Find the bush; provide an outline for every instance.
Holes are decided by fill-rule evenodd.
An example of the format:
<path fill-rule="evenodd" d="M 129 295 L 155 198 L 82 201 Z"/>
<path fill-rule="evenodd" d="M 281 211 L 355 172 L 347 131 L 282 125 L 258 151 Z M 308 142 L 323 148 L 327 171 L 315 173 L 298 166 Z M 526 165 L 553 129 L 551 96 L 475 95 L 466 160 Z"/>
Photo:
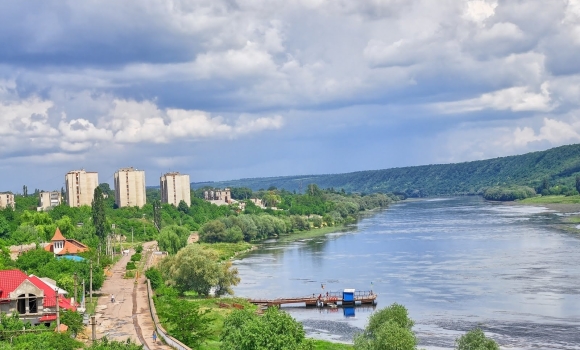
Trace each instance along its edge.
<path fill-rule="evenodd" d="M 145 276 L 150 280 L 152 289 L 156 289 L 160 287 L 164 285 L 164 281 L 160 271 L 155 268 L 151 267 L 145 271 Z"/>
<path fill-rule="evenodd" d="M 460 350 L 499 350 L 499 346 L 493 339 L 487 338 L 482 330 L 477 328 L 470 331 L 462 336 L 456 340 L 456 345 L 455 349 Z"/>
<path fill-rule="evenodd" d="M 501 201 L 510 201 L 519 200 L 535 196 L 536 194 L 535 190 L 529 187 L 523 186 L 513 186 L 509 187 L 494 187 L 488 188 L 484 191 L 483 196 L 486 200 Z M 541 192 L 544 194 L 544 191 Z"/>
<path fill-rule="evenodd" d="M 139 244 L 141 245 L 136 246 L 135 249 L 135 250 L 137 254 L 141 254 L 143 250 L 143 245 Z"/>
<path fill-rule="evenodd" d="M 138 253 L 134 254 L 133 254 L 130 259 L 131 261 L 136 262 L 140 261 L 142 257 L 142 255 Z"/>
<path fill-rule="evenodd" d="M 395 303 L 373 314 L 369 319 L 369 323 L 362 334 L 355 336 L 354 343 L 354 348 L 358 350 L 380 349 L 383 350 L 416 350 L 417 340 L 412 330 L 414 323 L 408 316 L 407 309 L 402 305 Z"/>
<path fill-rule="evenodd" d="M 126 270 L 135 270 L 136 268 L 135 262 L 131 261 L 129 262 L 128 262 L 126 266 Z"/>

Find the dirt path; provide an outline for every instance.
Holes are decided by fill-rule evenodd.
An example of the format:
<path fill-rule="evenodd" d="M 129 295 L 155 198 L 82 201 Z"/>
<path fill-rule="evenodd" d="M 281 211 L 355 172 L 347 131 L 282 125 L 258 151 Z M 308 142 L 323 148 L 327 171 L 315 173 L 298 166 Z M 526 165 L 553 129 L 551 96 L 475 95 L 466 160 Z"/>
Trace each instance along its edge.
<path fill-rule="evenodd" d="M 128 338 L 138 344 L 142 344 L 141 337 L 148 349 L 172 349 L 168 346 L 160 344 L 159 339 L 155 345 L 151 339 L 154 328 L 149 309 L 145 276 L 139 276 L 136 286 L 134 278 L 124 279 L 126 263 L 130 260 L 130 256 L 134 254 L 134 250 L 131 250 L 130 254 L 122 257 L 112 268 L 112 276 L 106 279 L 101 290 L 102 295 L 98 299 L 96 314 L 97 318 L 97 338 L 106 337 L 112 340 L 124 341 Z M 157 242 L 146 242 L 144 246 L 144 252 L 155 247 Z M 111 302 L 110 297 L 112 293 L 115 297 L 115 302 Z M 138 322 L 133 322 L 135 317 Z"/>

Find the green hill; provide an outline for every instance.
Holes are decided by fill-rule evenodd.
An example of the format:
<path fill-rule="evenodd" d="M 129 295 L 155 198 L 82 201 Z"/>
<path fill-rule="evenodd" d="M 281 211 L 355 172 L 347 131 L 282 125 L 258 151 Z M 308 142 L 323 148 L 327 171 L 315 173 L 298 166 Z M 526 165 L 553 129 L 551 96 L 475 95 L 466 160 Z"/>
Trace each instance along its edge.
<path fill-rule="evenodd" d="M 471 194 L 481 194 L 484 189 L 491 186 L 504 186 L 521 185 L 540 188 L 546 179 L 551 186 L 560 185 L 560 187 L 574 189 L 575 177 L 580 174 L 580 143 L 527 154 L 460 163 L 427 165 L 377 170 L 372 170 L 338 174 L 292 176 L 242 179 L 229 181 L 192 183 L 193 188 L 208 186 L 219 188 L 228 187 L 248 187 L 255 190 L 273 187 L 299 191 L 312 182 L 323 188 L 345 189 L 345 191 L 370 193 L 379 192 L 405 193 L 409 196 L 418 197 Z"/>

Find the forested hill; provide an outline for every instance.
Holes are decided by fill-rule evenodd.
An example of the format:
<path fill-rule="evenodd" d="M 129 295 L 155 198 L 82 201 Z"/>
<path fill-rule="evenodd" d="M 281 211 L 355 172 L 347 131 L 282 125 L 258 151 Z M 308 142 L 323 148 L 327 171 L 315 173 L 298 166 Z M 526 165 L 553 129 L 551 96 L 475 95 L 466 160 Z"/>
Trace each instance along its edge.
<path fill-rule="evenodd" d="M 337 174 L 254 178 L 217 182 L 192 183 L 193 189 L 208 186 L 217 188 L 230 187 L 248 187 L 254 190 L 265 189 L 273 186 L 282 189 L 299 191 L 312 182 L 323 188 L 343 189 L 348 192 L 363 192 L 368 193 L 379 192 L 405 193 L 409 196 L 416 197 L 467 194 L 479 194 L 484 189 L 491 186 L 522 185 L 539 188 L 547 179 L 552 187 L 557 184 L 573 188 L 576 175 L 580 175 L 580 144 L 574 144 L 526 154 L 462 163 L 427 165 Z"/>

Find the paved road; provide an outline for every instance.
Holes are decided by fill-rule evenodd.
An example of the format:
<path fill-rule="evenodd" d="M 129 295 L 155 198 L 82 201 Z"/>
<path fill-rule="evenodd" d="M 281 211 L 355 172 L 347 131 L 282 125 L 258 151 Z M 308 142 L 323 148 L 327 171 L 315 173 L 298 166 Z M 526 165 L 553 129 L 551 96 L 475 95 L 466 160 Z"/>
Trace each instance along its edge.
<path fill-rule="evenodd" d="M 102 295 L 99 297 L 96 314 L 97 318 L 97 339 L 106 336 L 112 340 L 124 341 L 128 338 L 136 343 L 141 344 L 137 330 L 134 324 L 134 315 L 137 319 L 138 327 L 146 344 L 149 349 L 171 349 L 169 346 L 163 345 L 159 341 L 155 345 L 152 340 L 153 328 L 153 323 L 150 315 L 147 296 L 147 289 L 144 276 L 139 277 L 135 295 L 135 299 L 136 305 L 134 314 L 133 295 L 135 288 L 135 278 L 125 279 L 124 277 L 126 265 L 134 251 L 131 251 L 130 255 L 124 256 L 116 263 L 112 269 L 112 276 L 106 279 L 101 290 Z M 157 242 L 148 242 L 144 244 L 144 251 L 155 246 Z M 115 297 L 115 302 L 111 302 L 110 297 L 112 293 Z"/>

